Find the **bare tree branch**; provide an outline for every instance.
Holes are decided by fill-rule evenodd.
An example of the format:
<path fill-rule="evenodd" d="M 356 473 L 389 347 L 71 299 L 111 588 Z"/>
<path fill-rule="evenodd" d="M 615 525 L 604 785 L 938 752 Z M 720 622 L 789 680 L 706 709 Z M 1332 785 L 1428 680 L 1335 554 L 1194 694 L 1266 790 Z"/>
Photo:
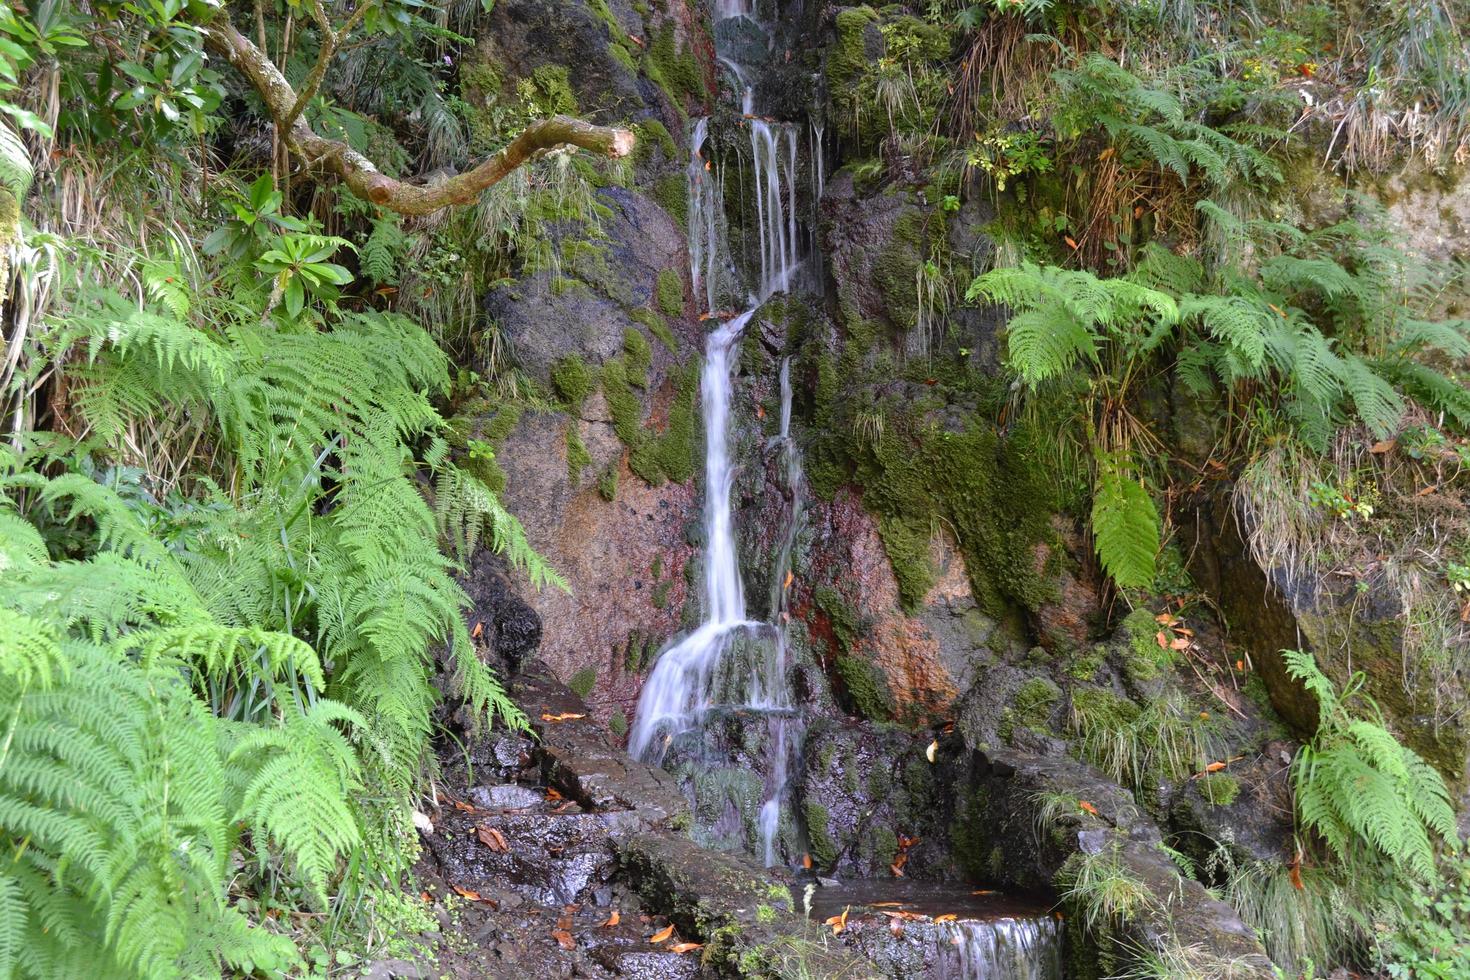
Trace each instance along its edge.
<path fill-rule="evenodd" d="M 580 147 L 611 158 L 628 156 L 636 140 L 629 130 L 600 126 L 562 115 L 534 122 L 508 145 L 469 171 L 428 186 L 406 183 L 387 176 L 344 141 L 328 139 L 314 132 L 300 113 L 325 72 L 325 59 L 320 59 L 308 79 L 307 87 L 299 96 L 273 61 L 253 42 L 238 31 L 223 10 L 207 26 L 208 43 L 245 77 L 263 100 L 289 150 L 311 166 L 320 166 L 339 175 L 353 194 L 391 211 L 408 215 L 425 215 L 453 205 L 471 204 L 487 189 L 521 166 L 552 150 L 565 146 Z M 322 44 L 336 46 L 342 35 L 332 31 Z"/>

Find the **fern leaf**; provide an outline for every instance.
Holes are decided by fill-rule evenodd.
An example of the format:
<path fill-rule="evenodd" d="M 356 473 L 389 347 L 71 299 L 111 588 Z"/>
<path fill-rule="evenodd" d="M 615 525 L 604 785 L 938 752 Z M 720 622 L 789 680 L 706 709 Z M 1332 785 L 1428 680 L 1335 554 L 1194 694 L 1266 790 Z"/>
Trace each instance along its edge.
<path fill-rule="evenodd" d="M 1147 489 L 1134 476 L 1126 460 L 1110 455 L 1098 459 L 1098 475 L 1091 514 L 1092 527 L 1098 554 L 1104 569 L 1121 588 L 1149 588 L 1155 577 L 1155 564 L 1160 545 L 1159 517 Z"/>
<path fill-rule="evenodd" d="M 29 150 L 19 134 L 4 117 L 0 115 L 0 187 L 6 188 L 19 200 L 24 198 L 29 189 L 34 173 Z"/>

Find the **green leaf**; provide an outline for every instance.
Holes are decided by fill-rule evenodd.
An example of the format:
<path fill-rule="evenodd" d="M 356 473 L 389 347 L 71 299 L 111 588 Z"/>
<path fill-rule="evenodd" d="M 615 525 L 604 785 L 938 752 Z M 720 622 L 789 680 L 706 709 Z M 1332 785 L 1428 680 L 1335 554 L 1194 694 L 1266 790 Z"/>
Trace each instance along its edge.
<path fill-rule="evenodd" d="M 1156 557 L 1160 548 L 1159 517 L 1149 493 L 1134 475 L 1131 461 L 1115 454 L 1106 454 L 1098 458 L 1098 474 L 1091 515 L 1093 534 L 1101 564 L 1118 586 L 1125 588 L 1150 588 L 1156 573 Z"/>

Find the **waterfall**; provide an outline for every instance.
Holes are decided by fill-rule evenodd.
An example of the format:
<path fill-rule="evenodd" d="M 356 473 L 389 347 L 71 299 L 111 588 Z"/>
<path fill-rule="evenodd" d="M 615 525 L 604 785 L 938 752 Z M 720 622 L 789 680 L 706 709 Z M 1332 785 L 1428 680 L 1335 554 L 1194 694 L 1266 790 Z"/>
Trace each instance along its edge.
<path fill-rule="evenodd" d="M 735 537 L 731 503 L 735 470 L 729 443 L 733 378 L 739 338 L 763 301 L 788 288 L 798 265 L 797 189 L 799 140 L 796 127 L 759 118 L 754 112 L 752 87 L 745 86 L 742 101 L 751 141 L 760 267 L 751 307 L 709 333 L 700 385 L 706 449 L 705 465 L 703 623 L 662 652 L 643 688 L 629 739 L 629 752 L 643 759 L 660 759 L 674 736 L 699 728 L 705 713 L 718 706 L 763 713 L 771 742 L 757 823 L 765 863 L 776 864 L 781 807 L 801 734 L 786 676 L 786 580 L 800 519 L 802 475 L 800 457 L 790 433 L 791 389 L 789 358 L 781 365 L 781 425 L 778 437 L 791 504 L 790 515 L 776 559 L 773 624 L 748 621 Z M 707 312 L 715 313 L 719 296 L 720 217 L 724 207 L 719 175 L 704 154 L 709 141 L 709 119 L 694 121 L 688 171 L 690 267 L 696 294 L 702 294 Z M 736 665 L 727 654 L 736 649 L 747 656 Z M 727 62 L 737 80 L 744 80 L 740 66 Z M 739 4 L 721 4 L 722 13 Z"/>
<path fill-rule="evenodd" d="M 940 954 L 934 976 L 935 980 L 1060 980 L 1063 975 L 1061 935 L 1057 920 L 1050 916 L 1031 918 L 1014 918 L 963 920 L 945 924 L 941 929 Z"/>

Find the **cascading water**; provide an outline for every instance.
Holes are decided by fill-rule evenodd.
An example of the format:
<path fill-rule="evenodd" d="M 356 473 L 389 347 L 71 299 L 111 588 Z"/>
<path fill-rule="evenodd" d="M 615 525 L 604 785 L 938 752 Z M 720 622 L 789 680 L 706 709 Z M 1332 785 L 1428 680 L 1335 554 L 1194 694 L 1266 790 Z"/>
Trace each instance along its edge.
<path fill-rule="evenodd" d="M 1059 923 L 1052 915 L 1023 918 L 1005 918 L 989 920 L 961 920 L 943 925 L 935 980 L 1059 980 L 1062 976 L 1062 947 Z"/>
<path fill-rule="evenodd" d="M 772 123 L 755 115 L 751 90 L 739 65 L 725 61 L 744 89 L 742 109 L 750 127 L 760 266 L 752 307 L 709 333 L 700 388 L 706 444 L 704 527 L 705 541 L 703 595 L 705 619 L 698 628 L 662 652 L 643 689 L 629 740 L 630 753 L 641 758 L 660 758 L 675 736 L 699 728 L 707 714 L 716 709 L 736 709 L 765 716 L 770 747 L 757 822 L 764 860 L 769 865 L 778 862 L 777 837 L 793 752 L 798 748 L 797 725 L 787 678 L 783 595 L 774 596 L 771 607 L 778 624 L 748 621 L 731 510 L 735 467 L 730 452 L 730 413 L 735 344 L 762 302 L 789 287 L 798 264 L 797 198 L 798 142 L 795 126 Z M 689 167 L 689 231 L 692 280 L 709 313 L 715 313 L 719 286 L 723 198 L 715 171 L 703 155 L 709 139 L 709 120 L 701 117 L 693 126 Z M 790 365 L 783 362 L 781 444 L 792 507 L 775 574 L 782 593 L 800 513 L 801 460 L 790 432 Z M 750 16 L 744 4 L 721 2 L 719 12 L 725 16 Z"/>

